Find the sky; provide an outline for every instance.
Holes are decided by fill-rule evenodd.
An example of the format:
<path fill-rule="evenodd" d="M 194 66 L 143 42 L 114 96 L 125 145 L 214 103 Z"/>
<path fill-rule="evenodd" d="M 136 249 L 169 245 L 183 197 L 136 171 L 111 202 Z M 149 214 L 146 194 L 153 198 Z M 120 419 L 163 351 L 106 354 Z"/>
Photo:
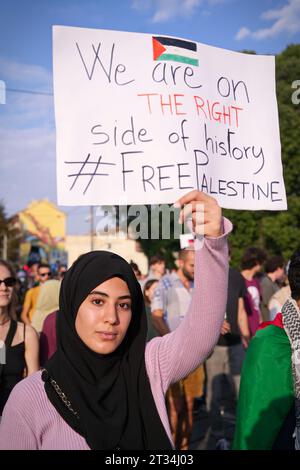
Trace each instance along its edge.
<path fill-rule="evenodd" d="M 5 104 L 0 104 L 0 199 L 4 203 L 7 214 L 11 215 L 24 208 L 33 200 L 46 198 L 56 203 L 55 124 L 53 101 L 52 66 L 52 25 L 62 25 L 137 32 L 176 36 L 235 51 L 253 50 L 260 54 L 276 54 L 282 52 L 290 43 L 300 43 L 300 0 L 196 0 L 0 0 L 0 80 L 5 83 L 7 93 L 0 93 Z M 89 233 L 88 207 L 67 207 L 62 208 L 68 215 L 68 234 Z"/>

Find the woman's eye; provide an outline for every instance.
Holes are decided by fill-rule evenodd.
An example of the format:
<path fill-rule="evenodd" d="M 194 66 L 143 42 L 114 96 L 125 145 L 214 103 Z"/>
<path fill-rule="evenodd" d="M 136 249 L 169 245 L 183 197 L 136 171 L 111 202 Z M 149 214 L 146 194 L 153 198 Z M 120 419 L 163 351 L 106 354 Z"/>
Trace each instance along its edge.
<path fill-rule="evenodd" d="M 127 303 L 120 303 L 119 306 L 123 309 L 127 310 L 131 309 L 131 304 Z"/>
<path fill-rule="evenodd" d="M 103 303 L 102 299 L 93 299 L 92 302 L 93 304 L 98 305 L 102 305 Z"/>

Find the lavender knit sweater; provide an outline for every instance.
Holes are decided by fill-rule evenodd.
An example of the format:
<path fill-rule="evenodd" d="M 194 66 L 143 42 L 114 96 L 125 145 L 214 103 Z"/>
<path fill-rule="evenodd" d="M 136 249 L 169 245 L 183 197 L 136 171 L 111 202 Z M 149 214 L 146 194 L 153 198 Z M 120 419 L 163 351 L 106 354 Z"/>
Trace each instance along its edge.
<path fill-rule="evenodd" d="M 171 333 L 161 337 L 156 337 L 147 344 L 145 353 L 146 367 L 155 403 L 162 422 L 171 442 L 171 433 L 165 403 L 165 394 L 171 382 L 175 382 L 187 375 L 206 358 L 214 347 L 218 339 L 226 308 L 228 268 L 226 236 L 231 229 L 231 223 L 224 218 L 224 235 L 218 238 L 205 238 L 203 248 L 196 253 L 195 286 L 193 298 L 187 314 L 177 329 Z M 48 400 L 41 377 L 41 372 L 36 372 L 16 385 L 12 392 L 4 410 L 0 426 L 0 449 L 83 450 L 90 450 L 85 439 L 75 432 L 62 418 Z"/>

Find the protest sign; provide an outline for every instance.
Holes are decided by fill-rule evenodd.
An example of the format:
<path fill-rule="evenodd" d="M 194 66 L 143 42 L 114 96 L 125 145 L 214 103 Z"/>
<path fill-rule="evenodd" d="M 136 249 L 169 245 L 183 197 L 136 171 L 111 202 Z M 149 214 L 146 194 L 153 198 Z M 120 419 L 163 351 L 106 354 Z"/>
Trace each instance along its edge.
<path fill-rule="evenodd" d="M 146 34 L 56 26 L 53 31 L 55 108 L 57 139 L 57 167 L 58 201 L 60 205 L 88 205 L 129 204 L 149 204 L 172 203 L 181 195 L 195 188 L 212 195 L 225 208 L 258 210 L 262 209 L 277 210 L 286 209 L 286 198 L 282 170 L 278 115 L 275 87 L 275 57 L 237 53 L 184 39 Z"/>

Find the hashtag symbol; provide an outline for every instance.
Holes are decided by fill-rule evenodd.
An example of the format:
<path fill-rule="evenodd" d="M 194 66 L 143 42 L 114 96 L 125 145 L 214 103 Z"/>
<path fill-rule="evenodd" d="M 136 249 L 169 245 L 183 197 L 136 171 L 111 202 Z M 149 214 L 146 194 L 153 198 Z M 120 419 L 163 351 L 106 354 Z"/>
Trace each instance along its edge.
<path fill-rule="evenodd" d="M 90 152 L 84 161 L 66 161 L 63 163 L 74 165 L 81 165 L 79 172 L 66 175 L 69 177 L 73 177 L 74 179 L 71 186 L 69 190 L 71 191 L 75 186 L 79 178 L 90 176 L 89 180 L 83 192 L 85 194 L 93 180 L 97 176 L 109 176 L 109 173 L 97 173 L 100 164 L 103 165 L 109 165 L 114 166 L 117 164 L 105 162 L 102 162 L 102 156 L 99 157 L 97 161 L 90 161 Z M 94 165 L 94 171 L 89 171 L 91 165 Z"/>

